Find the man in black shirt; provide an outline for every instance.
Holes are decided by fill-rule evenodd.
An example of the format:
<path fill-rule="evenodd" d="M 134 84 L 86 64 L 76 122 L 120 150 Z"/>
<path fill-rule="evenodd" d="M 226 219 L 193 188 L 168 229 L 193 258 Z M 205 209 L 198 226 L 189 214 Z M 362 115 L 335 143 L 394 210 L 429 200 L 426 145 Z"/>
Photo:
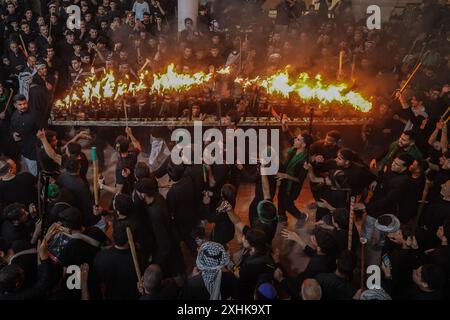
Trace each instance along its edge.
<path fill-rule="evenodd" d="M 144 258 L 148 259 L 155 247 L 152 235 L 148 228 L 148 224 L 145 211 L 145 207 L 138 207 L 140 208 L 139 212 L 136 205 L 133 201 L 132 197 L 128 195 L 119 193 L 114 196 L 113 201 L 113 207 L 115 214 L 115 219 L 127 222 L 132 230 L 135 243 L 138 247 L 140 252 Z"/>
<path fill-rule="evenodd" d="M 89 187 L 81 177 L 80 174 L 80 165 L 79 160 L 74 157 L 71 157 L 63 164 L 66 171 L 57 178 L 57 184 L 71 192 L 75 199 L 75 206 L 82 212 L 83 218 L 83 226 L 87 227 L 95 225 L 100 222 L 100 217 L 94 215 L 93 212 L 94 200 Z"/>
<path fill-rule="evenodd" d="M 133 174 L 137 161 L 138 156 L 142 149 L 141 145 L 132 132 L 131 128 L 127 127 L 126 132 L 128 137 L 122 136 L 117 137 L 115 145 L 119 158 L 115 171 L 116 183 L 115 187 L 105 186 L 102 180 L 100 184 L 100 189 L 105 190 L 114 194 L 121 193 L 131 195 L 135 181 L 135 178 Z M 130 150 L 130 143 L 129 138 L 134 148 Z"/>
<path fill-rule="evenodd" d="M 423 222 L 427 229 L 434 235 L 438 228 L 440 226 L 444 224 L 444 222 L 450 218 L 450 180 L 448 180 L 441 185 L 441 189 L 440 196 L 429 204 L 425 211 L 423 215 Z"/>
<path fill-rule="evenodd" d="M 37 73 L 33 76 L 29 91 L 29 100 L 30 110 L 36 113 L 37 121 L 37 126 L 40 128 L 46 128 L 48 125 L 48 120 L 50 116 L 51 108 L 51 101 L 54 90 L 54 80 L 50 74 L 49 74 L 46 61 L 40 59 L 36 64 Z"/>
<path fill-rule="evenodd" d="M 114 247 L 105 250 L 99 251 L 94 260 L 94 269 L 96 276 L 100 281 L 104 299 L 111 300 L 137 300 L 139 297 L 139 292 L 136 284 L 139 281 L 137 280 L 131 252 L 127 237 L 126 228 L 128 224 L 127 222 L 116 220 L 113 225 L 113 237 Z M 145 265 L 141 260 L 140 265 L 141 271 Z"/>
<path fill-rule="evenodd" d="M 327 173 L 327 170 L 324 164 L 327 160 L 335 159 L 337 157 L 337 153 L 340 147 L 341 140 L 341 136 L 339 132 L 334 130 L 327 133 L 325 139 L 314 142 L 310 147 L 309 152 L 311 159 L 311 164 L 313 167 L 315 175 L 325 177 Z M 313 196 L 316 201 L 321 198 L 321 185 L 316 183 L 311 183 L 311 189 Z"/>
<path fill-rule="evenodd" d="M 402 223 L 407 223 L 411 217 L 411 213 L 404 210 L 408 201 L 416 201 L 419 199 L 411 199 L 404 197 L 405 193 L 408 189 L 411 179 L 408 173 L 408 168 L 410 167 L 414 160 L 410 155 L 404 153 L 397 156 L 392 163 L 390 172 L 384 175 L 379 183 L 377 185 L 373 197 L 367 205 L 367 211 L 369 215 L 376 218 L 383 214 L 393 214 L 397 216 Z"/>
<path fill-rule="evenodd" d="M 322 290 L 322 296 L 323 300 L 351 300 L 355 294 L 357 290 L 352 286 L 351 282 L 356 264 L 355 258 L 352 252 L 348 251 L 343 251 L 340 255 L 337 261 L 337 270 L 333 273 L 319 273 L 316 277 L 316 279 L 319 283 Z"/>
<path fill-rule="evenodd" d="M 446 273 L 448 278 L 447 281 L 447 290 L 450 285 L 450 248 L 449 244 L 450 234 L 450 220 L 447 220 L 443 225 L 438 228 L 436 234 L 440 241 L 440 245 L 433 249 L 425 251 L 426 256 L 425 260 L 430 262 L 430 263 L 439 265 L 443 268 Z"/>
<path fill-rule="evenodd" d="M 23 204 L 18 203 L 14 203 L 7 206 L 3 211 L 2 217 L 5 219 L 1 226 L 0 236 L 8 243 L 12 245 L 14 241 L 21 240 L 31 240 L 31 235 L 34 229 L 34 221 L 30 220 L 30 215 Z"/>
<path fill-rule="evenodd" d="M 163 271 L 166 276 L 172 276 L 184 272 L 184 263 L 179 244 L 175 236 L 171 219 L 168 210 L 166 202 L 158 191 L 158 187 L 156 179 L 144 178 L 137 182 L 135 187 L 137 196 L 145 202 L 150 233 L 155 239 L 156 248 L 152 258 L 152 262 L 160 265 Z"/>
<path fill-rule="evenodd" d="M 37 176 L 36 147 L 37 142 L 36 133 L 38 129 L 37 123 L 38 121 L 35 111 L 29 109 L 28 102 L 24 95 L 19 94 L 12 98 L 16 109 L 11 118 L 11 123 L 10 127 L 14 141 L 18 143 L 21 153 L 25 160 L 29 172 L 35 176 Z"/>
<path fill-rule="evenodd" d="M 0 159 L 0 203 L 5 206 L 15 202 L 22 203 L 28 207 L 31 204 L 37 202 L 37 198 L 36 177 L 27 172 L 23 172 L 16 174 L 15 162 L 10 159 L 6 161 Z"/>
<path fill-rule="evenodd" d="M 171 160 L 167 167 L 168 174 L 173 183 L 166 196 L 169 213 L 173 220 L 178 233 L 182 241 L 184 241 L 193 255 L 195 256 L 197 252 L 195 242 L 191 234 L 197 223 L 197 218 L 194 189 L 194 184 L 190 176 L 184 176 L 185 168 L 185 164 L 175 165 Z"/>
<path fill-rule="evenodd" d="M 444 300 L 444 294 L 443 290 L 445 285 L 446 279 L 446 275 L 444 271 L 441 266 L 436 265 L 429 264 L 418 267 L 420 268 L 413 271 L 413 277 L 414 285 L 404 291 L 404 299 L 417 300 Z"/>

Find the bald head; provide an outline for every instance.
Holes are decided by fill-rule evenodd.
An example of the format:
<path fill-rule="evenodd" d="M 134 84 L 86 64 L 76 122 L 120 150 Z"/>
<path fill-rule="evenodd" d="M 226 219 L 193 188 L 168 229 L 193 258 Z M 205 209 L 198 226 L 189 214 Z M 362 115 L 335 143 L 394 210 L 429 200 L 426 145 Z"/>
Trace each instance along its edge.
<path fill-rule="evenodd" d="M 160 286 L 163 276 L 162 271 L 159 265 L 155 264 L 153 264 L 148 267 L 147 268 L 144 274 L 144 287 L 146 292 L 148 293 L 157 288 Z"/>
<path fill-rule="evenodd" d="M 302 300 L 321 300 L 322 291 L 320 286 L 318 282 L 314 279 L 305 279 L 302 285 L 301 290 L 301 294 Z"/>

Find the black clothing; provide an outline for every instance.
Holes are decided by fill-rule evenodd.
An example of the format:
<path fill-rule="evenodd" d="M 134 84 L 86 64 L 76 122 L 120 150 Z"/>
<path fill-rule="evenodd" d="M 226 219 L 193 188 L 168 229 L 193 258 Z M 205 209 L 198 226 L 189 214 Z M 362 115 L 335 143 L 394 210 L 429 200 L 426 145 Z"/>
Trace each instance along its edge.
<path fill-rule="evenodd" d="M 124 194 L 131 195 L 135 183 L 134 170 L 137 162 L 138 152 L 134 150 L 128 153 L 126 157 L 121 156 L 117 164 L 115 172 L 116 180 L 116 184 L 120 184 L 123 185 L 122 193 Z M 122 176 L 122 169 L 130 169 L 130 175 L 126 178 Z"/>
<path fill-rule="evenodd" d="M 18 143 L 21 153 L 25 158 L 32 160 L 36 160 L 36 151 L 37 139 L 36 135 L 38 128 L 37 124 L 38 118 L 31 108 L 27 111 L 21 114 L 17 109 L 13 114 L 11 118 L 11 124 L 10 129 L 12 133 L 16 132 L 20 134 L 21 139 Z"/>
<path fill-rule="evenodd" d="M 13 225 L 10 221 L 4 221 L 1 226 L 0 237 L 4 239 L 8 244 L 12 245 L 14 241 L 23 240 L 29 241 L 31 238 L 31 234 L 34 229 L 34 224 L 31 220 L 28 222 L 17 225 Z"/>
<path fill-rule="evenodd" d="M 404 197 L 408 189 L 408 185 L 412 182 L 410 178 L 406 173 L 397 173 L 390 171 L 385 175 L 383 176 L 382 180 L 377 187 L 374 193 L 374 195 L 367 207 L 368 214 L 376 218 L 384 214 L 393 214 L 399 217 L 402 217 L 401 213 L 403 208 L 411 199 Z"/>
<path fill-rule="evenodd" d="M 336 273 L 319 273 L 315 279 L 319 282 L 322 292 L 322 300 L 351 300 L 355 294 L 357 290 L 352 286 L 350 282 L 342 278 L 337 276 Z"/>
<path fill-rule="evenodd" d="M 167 194 L 167 205 L 169 213 L 172 218 L 180 239 L 185 242 L 185 243 L 195 256 L 196 252 L 196 245 L 191 233 L 197 223 L 197 218 L 194 188 L 194 184 L 190 176 L 185 176 L 171 186 L 171 187 Z"/>
<path fill-rule="evenodd" d="M 137 280 L 131 252 L 129 249 L 123 250 L 115 248 L 110 248 L 110 249 L 99 251 L 94 260 L 94 267 L 96 276 L 105 288 L 105 293 L 104 298 L 108 300 L 137 300 L 140 296 L 137 287 Z M 141 270 L 144 270 L 143 265 L 141 265 Z"/>
<path fill-rule="evenodd" d="M 422 216 L 424 223 L 433 234 L 435 233 L 439 226 L 443 225 L 446 220 L 450 217 L 450 201 L 446 201 L 441 198 L 439 200 L 437 199 L 428 206 Z"/>
<path fill-rule="evenodd" d="M 239 275 L 238 284 L 237 299 L 252 300 L 254 292 L 260 276 L 269 274 L 271 275 L 275 269 L 275 264 L 272 257 L 270 254 L 271 253 L 250 255 L 247 251 L 243 256 L 242 261 L 239 265 Z"/>
<path fill-rule="evenodd" d="M 101 218 L 93 215 L 92 211 L 94 203 L 93 197 L 90 191 L 89 187 L 81 177 L 77 175 L 71 175 L 66 172 L 60 175 L 57 179 L 57 184 L 71 192 L 75 199 L 75 207 L 79 209 L 83 216 L 83 226 L 91 226 L 96 224 Z"/>
<path fill-rule="evenodd" d="M 148 225 L 154 240 L 156 247 L 153 253 L 152 263 L 159 264 L 166 276 L 171 276 L 176 274 L 176 273 L 184 271 L 184 264 L 177 238 L 174 233 L 173 226 L 168 210 L 166 202 L 162 196 L 158 193 L 152 203 L 146 206 L 146 210 L 148 221 Z"/>
<path fill-rule="evenodd" d="M 211 213 L 208 218 L 208 222 L 215 224 L 212 232 L 211 239 L 212 241 L 217 242 L 225 246 L 226 244 L 234 238 L 235 230 L 234 225 L 229 218 L 227 212 L 220 212 L 216 210 L 215 212 Z"/>
<path fill-rule="evenodd" d="M 19 290 L 15 292 L 0 292 L 0 300 L 29 300 L 40 299 L 45 298 L 47 290 L 50 289 L 51 284 L 51 277 L 53 266 L 52 268 L 51 260 L 47 259 L 38 266 L 38 281 L 30 288 Z"/>
<path fill-rule="evenodd" d="M 45 81 L 36 73 L 33 78 L 32 83 L 29 90 L 29 107 L 31 111 L 35 112 L 36 116 L 37 126 L 39 128 L 46 128 L 48 125 L 48 120 L 50 116 L 51 106 L 51 93 L 47 89 L 45 85 Z"/>
<path fill-rule="evenodd" d="M 91 266 L 97 253 L 100 249 L 100 245 L 108 241 L 108 239 L 104 233 L 99 229 L 95 227 L 91 227 L 83 231 L 82 234 L 98 242 L 99 246 L 95 246 L 81 239 L 71 239 L 64 248 L 61 255 L 59 259 L 61 263 L 65 266 L 76 265 L 80 265 L 83 263 L 87 263 Z"/>
<path fill-rule="evenodd" d="M 15 176 L 12 180 L 6 181 L 0 181 L 0 202 L 4 207 L 15 202 L 21 203 L 28 207 L 32 203 L 36 204 L 38 200 L 37 195 L 37 190 L 36 186 L 37 180 L 33 175 L 27 172 L 21 172 Z"/>

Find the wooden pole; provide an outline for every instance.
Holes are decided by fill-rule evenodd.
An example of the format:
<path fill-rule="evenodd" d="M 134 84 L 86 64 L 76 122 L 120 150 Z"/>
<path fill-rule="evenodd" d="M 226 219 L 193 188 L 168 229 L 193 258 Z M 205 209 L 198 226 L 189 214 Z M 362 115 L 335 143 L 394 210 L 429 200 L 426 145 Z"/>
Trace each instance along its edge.
<path fill-rule="evenodd" d="M 355 81 L 354 75 L 355 76 L 356 60 L 356 54 L 354 54 L 353 57 L 351 69 L 351 75 L 350 79 L 351 81 Z"/>
<path fill-rule="evenodd" d="M 338 75 L 338 80 L 341 80 L 342 76 L 343 59 L 343 51 L 342 49 L 339 53 L 339 58 Z"/>
<path fill-rule="evenodd" d="M 127 128 L 128 126 L 128 116 L 127 109 L 125 101 L 125 97 L 123 97 L 123 103 L 122 101 L 124 111 L 126 126 Z"/>
<path fill-rule="evenodd" d="M 354 215 L 354 211 L 355 197 L 353 196 L 350 201 L 350 211 L 349 218 L 348 237 L 348 250 L 351 251 L 352 249 L 352 243 L 353 231 Z"/>
<path fill-rule="evenodd" d="M 415 67 L 412 72 L 411 74 L 405 82 L 403 86 L 401 87 L 400 92 L 401 93 L 403 92 L 412 80 L 422 65 L 422 62 L 419 62 Z"/>
<path fill-rule="evenodd" d="M 92 147 L 92 151 L 93 171 L 93 187 L 95 204 L 97 207 L 99 203 L 99 196 L 98 179 L 99 175 L 98 162 L 96 147 Z"/>
<path fill-rule="evenodd" d="M 447 115 L 450 110 L 450 106 L 446 109 L 445 113 L 441 116 L 441 119 L 445 119 Z M 448 122 L 448 119 L 447 120 Z"/>
<path fill-rule="evenodd" d="M 21 34 L 19 32 L 19 38 L 22 45 L 23 50 L 27 59 L 29 56 L 28 52 L 23 39 Z"/>
<path fill-rule="evenodd" d="M 7 102 L 3 111 L 4 112 L 6 112 L 10 104 L 13 97 L 13 93 L 14 93 L 13 89 L 10 88 L 10 92 Z"/>
<path fill-rule="evenodd" d="M 139 265 L 138 260 L 137 254 L 134 241 L 132 232 L 129 226 L 128 228 L 127 226 L 126 231 L 128 240 L 130 248 L 132 254 L 133 262 L 135 269 L 136 275 L 139 282 L 141 278 L 141 273 Z"/>

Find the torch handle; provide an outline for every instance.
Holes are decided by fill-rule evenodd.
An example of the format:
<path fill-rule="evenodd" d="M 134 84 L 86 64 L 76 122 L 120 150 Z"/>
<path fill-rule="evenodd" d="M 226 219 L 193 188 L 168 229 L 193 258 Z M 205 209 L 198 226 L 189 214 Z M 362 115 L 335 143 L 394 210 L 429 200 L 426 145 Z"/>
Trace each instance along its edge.
<path fill-rule="evenodd" d="M 13 97 L 13 93 L 14 93 L 13 89 L 10 88 L 10 92 L 7 102 L 3 111 L 4 112 L 6 112 L 10 104 Z"/>
<path fill-rule="evenodd" d="M 99 174 L 98 165 L 98 161 L 96 147 L 92 147 L 92 151 L 93 169 L 93 185 L 94 197 L 95 205 L 98 206 L 99 202 L 99 197 L 98 178 Z"/>
<path fill-rule="evenodd" d="M 450 110 L 450 106 L 446 109 L 445 113 L 441 116 L 441 119 L 445 119 Z M 445 120 L 448 121 L 448 120 L 449 119 Z"/>
<path fill-rule="evenodd" d="M 399 90 L 401 94 L 403 92 L 412 80 L 417 72 L 420 68 L 422 66 L 422 62 L 419 62 L 416 66 L 413 71 L 409 77 L 405 82 L 401 89 Z"/>
<path fill-rule="evenodd" d="M 349 222 L 348 231 L 348 250 L 351 251 L 352 249 L 353 228 L 354 218 L 354 211 L 355 197 L 351 197 L 350 206 Z"/>

